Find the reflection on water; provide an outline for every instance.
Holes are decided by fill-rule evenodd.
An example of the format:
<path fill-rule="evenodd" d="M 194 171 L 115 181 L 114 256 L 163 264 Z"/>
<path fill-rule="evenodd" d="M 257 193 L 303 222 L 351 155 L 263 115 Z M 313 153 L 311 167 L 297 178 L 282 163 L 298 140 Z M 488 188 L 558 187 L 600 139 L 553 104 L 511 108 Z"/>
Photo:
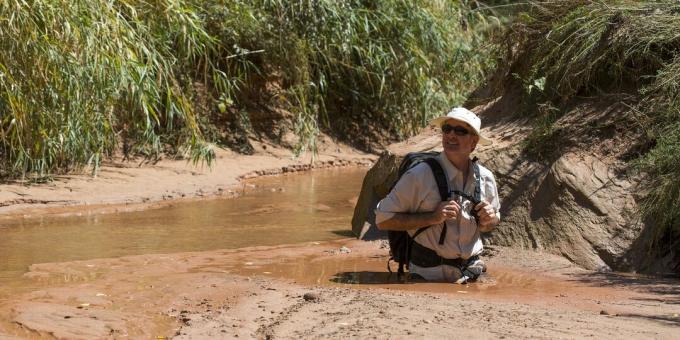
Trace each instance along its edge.
<path fill-rule="evenodd" d="M 309 241 L 321 241 L 347 237 L 354 206 L 366 169 L 332 169 L 312 171 L 302 174 L 263 178 L 251 181 L 257 187 L 246 190 L 245 195 L 237 199 L 214 199 L 201 201 L 178 203 L 172 206 L 145 211 L 110 214 L 99 214 L 83 217 L 46 217 L 39 219 L 26 219 L 5 223 L 0 228 L 0 284 L 16 278 L 26 271 L 29 265 L 34 263 L 55 262 L 139 254 L 193 251 L 285 244 Z"/>

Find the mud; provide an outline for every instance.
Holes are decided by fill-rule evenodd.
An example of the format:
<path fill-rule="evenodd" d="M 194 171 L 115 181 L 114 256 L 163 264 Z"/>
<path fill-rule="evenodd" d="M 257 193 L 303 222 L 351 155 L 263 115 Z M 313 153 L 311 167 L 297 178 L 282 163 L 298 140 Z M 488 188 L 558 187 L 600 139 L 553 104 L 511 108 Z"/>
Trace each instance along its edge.
<path fill-rule="evenodd" d="M 237 250 L 138 256 L 49 264 L 33 265 L 25 280 L 35 287 L 30 291 L 6 297 L 0 304 L 0 334 L 30 338 L 154 337 L 197 338 L 203 337 L 240 338 L 286 338 L 313 337 L 344 338 L 348 336 L 384 338 L 415 337 L 449 337 L 454 334 L 478 337 L 527 337 L 550 338 L 596 337 L 673 338 L 680 327 L 680 296 L 676 281 L 650 280 L 613 275 L 608 279 L 600 274 L 578 269 L 559 257 L 495 247 L 487 255 L 490 271 L 480 282 L 467 285 L 416 282 L 400 283 L 386 276 L 387 251 L 380 242 L 340 241 L 316 242 L 288 246 L 243 248 Z M 530 266 L 512 266 L 513 263 L 530 263 Z M 317 298 L 305 299 L 305 293 L 311 293 Z"/>

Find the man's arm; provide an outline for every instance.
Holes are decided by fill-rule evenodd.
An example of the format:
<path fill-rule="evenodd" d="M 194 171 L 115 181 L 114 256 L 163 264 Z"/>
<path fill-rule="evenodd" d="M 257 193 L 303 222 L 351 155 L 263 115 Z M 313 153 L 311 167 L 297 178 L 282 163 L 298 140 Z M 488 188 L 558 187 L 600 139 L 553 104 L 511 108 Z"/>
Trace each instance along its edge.
<path fill-rule="evenodd" d="M 377 223 L 377 227 L 381 230 L 391 230 L 404 231 L 442 223 L 447 219 L 453 219 L 457 217 L 460 207 L 458 203 L 454 201 L 442 201 L 433 212 L 417 213 L 395 213 L 394 216 L 384 221 Z"/>

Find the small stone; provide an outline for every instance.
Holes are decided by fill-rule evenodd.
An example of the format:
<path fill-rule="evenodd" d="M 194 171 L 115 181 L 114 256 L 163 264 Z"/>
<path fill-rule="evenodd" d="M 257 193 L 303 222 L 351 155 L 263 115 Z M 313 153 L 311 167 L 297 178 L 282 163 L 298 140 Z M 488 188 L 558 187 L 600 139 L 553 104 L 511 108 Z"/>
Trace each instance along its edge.
<path fill-rule="evenodd" d="M 605 310 L 601 310 L 600 313 L 600 315 L 610 315 L 610 313 Z"/>
<path fill-rule="evenodd" d="M 308 292 L 303 295 L 303 299 L 306 301 L 318 301 L 319 299 L 319 295 L 313 292 Z"/>

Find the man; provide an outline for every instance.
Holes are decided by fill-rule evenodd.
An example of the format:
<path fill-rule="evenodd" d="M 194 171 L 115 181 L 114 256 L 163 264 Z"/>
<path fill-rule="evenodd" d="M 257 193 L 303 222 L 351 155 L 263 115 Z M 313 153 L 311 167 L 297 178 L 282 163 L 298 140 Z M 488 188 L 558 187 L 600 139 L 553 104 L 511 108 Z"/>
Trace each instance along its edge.
<path fill-rule="evenodd" d="M 441 281 L 463 283 L 477 278 L 485 266 L 478 256 L 484 248 L 479 233 L 493 230 L 500 220 L 500 205 L 494 175 L 483 166 L 479 166 L 479 180 L 481 192 L 481 202 L 474 206 L 471 201 L 460 195 L 454 195 L 447 201 L 442 201 L 432 170 L 425 162 L 421 162 L 403 174 L 393 189 L 376 207 L 376 223 L 379 229 L 408 231 L 412 238 L 419 228 L 431 226 L 415 237 L 411 252 L 410 273 L 414 273 L 430 281 Z M 474 163 L 469 157 L 478 145 L 488 145 L 492 142 L 481 135 L 481 122 L 478 116 L 465 108 L 455 108 L 446 115 L 432 120 L 430 124 L 441 128 L 443 151 L 436 157 L 445 172 L 449 190 L 470 193 L 474 191 L 477 180 L 474 170 Z M 445 237 L 439 240 L 445 227 Z M 474 216 L 473 208 L 477 213 L 477 220 Z"/>

